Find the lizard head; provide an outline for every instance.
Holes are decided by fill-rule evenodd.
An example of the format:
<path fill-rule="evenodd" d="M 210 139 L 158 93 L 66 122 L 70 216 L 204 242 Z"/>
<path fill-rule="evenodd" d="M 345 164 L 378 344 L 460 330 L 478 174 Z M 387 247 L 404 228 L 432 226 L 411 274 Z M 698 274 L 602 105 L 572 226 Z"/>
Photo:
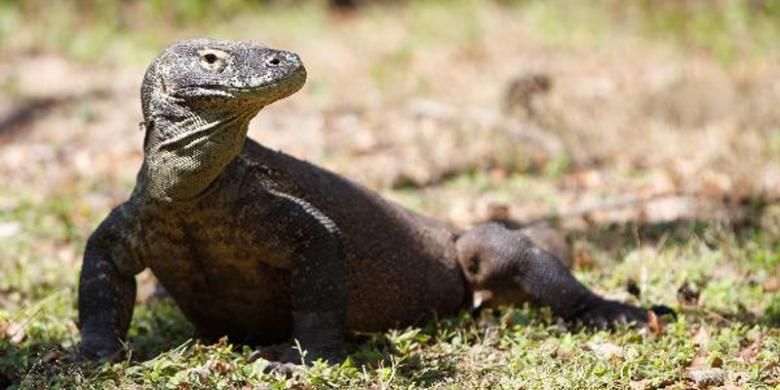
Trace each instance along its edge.
<path fill-rule="evenodd" d="M 177 41 L 163 51 L 148 68 L 142 86 L 142 107 L 147 125 L 159 117 L 174 121 L 190 117 L 194 113 L 200 116 L 207 116 L 206 120 L 253 116 L 263 107 L 298 91 L 305 83 L 306 71 L 299 57 L 294 53 L 269 48 L 259 43 L 247 41 L 226 41 L 203 38 Z"/>
<path fill-rule="evenodd" d="M 272 49 L 258 43 L 243 41 L 224 41 L 203 38 L 184 40 L 172 44 L 153 60 L 145 75 L 141 89 L 145 134 L 144 144 L 143 191 L 156 199 L 182 200 L 193 199 L 204 192 L 223 170 L 240 152 L 245 144 L 249 122 L 263 107 L 298 91 L 305 82 L 306 72 L 298 56 L 289 52 Z"/>

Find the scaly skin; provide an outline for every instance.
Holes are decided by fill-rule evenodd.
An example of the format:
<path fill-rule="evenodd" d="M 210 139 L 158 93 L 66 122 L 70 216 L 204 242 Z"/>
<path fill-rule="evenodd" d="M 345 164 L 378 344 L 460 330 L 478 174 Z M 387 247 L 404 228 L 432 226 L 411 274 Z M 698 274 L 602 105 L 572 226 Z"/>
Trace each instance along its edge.
<path fill-rule="evenodd" d="M 482 266 L 516 264 L 503 268 L 513 289 L 532 289 L 529 295 L 569 319 L 594 319 L 595 324 L 641 310 L 627 306 L 600 314 L 607 301 L 598 300 L 547 252 L 538 250 L 530 240 L 503 240 L 507 231 L 497 227 L 480 242 L 466 244 L 477 233 L 463 235 L 461 230 L 407 210 L 338 175 L 246 139 L 248 122 L 265 106 L 298 91 L 305 81 L 305 69 L 295 54 L 271 49 L 257 43 L 194 39 L 173 43 L 154 60 L 147 72 L 141 89 L 145 128 L 144 159 L 133 194 L 102 222 L 87 242 L 79 289 L 79 317 L 82 355 L 92 359 L 112 359 L 119 355 L 131 320 L 135 295 L 135 274 L 149 267 L 203 337 L 209 338 L 227 335 L 235 342 L 266 344 L 297 338 L 311 358 L 338 359 L 346 330 L 375 331 L 418 323 L 434 314 L 452 314 L 472 304 L 471 292 L 480 287 L 471 274 L 460 269 L 458 249 L 479 252 Z M 293 354 L 282 360 L 301 361 Z"/>

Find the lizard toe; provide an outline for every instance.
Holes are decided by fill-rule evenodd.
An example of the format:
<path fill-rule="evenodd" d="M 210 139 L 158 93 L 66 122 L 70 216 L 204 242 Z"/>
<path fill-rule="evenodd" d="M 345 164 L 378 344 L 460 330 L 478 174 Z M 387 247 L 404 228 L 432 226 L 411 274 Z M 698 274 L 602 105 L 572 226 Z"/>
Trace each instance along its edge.
<path fill-rule="evenodd" d="M 299 364 L 284 362 L 270 361 L 263 371 L 266 373 L 279 373 L 289 378 L 298 375 L 304 371 L 304 367 Z"/>

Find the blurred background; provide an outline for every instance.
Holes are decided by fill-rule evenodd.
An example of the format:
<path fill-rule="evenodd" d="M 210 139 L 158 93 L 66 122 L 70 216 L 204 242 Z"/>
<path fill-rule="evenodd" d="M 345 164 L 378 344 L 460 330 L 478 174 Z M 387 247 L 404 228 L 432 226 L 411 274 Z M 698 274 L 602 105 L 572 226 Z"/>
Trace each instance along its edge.
<path fill-rule="evenodd" d="M 776 290 L 780 254 L 780 0 L 610 0 L 296 1 L 28 0 L 0 0 L 0 310 L 0 319 L 19 322 L 16 313 L 61 292 L 67 305 L 50 311 L 52 318 L 71 318 L 76 272 L 86 237 L 111 208 L 128 197 L 140 164 L 142 139 L 139 88 L 147 64 L 171 41 L 190 36 L 255 40 L 300 54 L 308 70 L 308 84 L 297 94 L 264 110 L 251 125 L 250 136 L 262 143 L 341 173 L 411 208 L 465 227 L 491 218 L 520 225 L 545 219 L 564 231 L 575 246 L 575 262 L 584 268 L 607 264 L 651 239 L 662 241 L 683 229 L 685 240 L 740 242 L 759 271 L 725 271 L 731 282 L 749 279 L 772 298 L 757 298 L 746 306 L 758 313 L 780 313 Z M 68 322 L 43 335 L 66 345 L 75 338 L 74 324 Z M 609 231 L 620 231 L 616 255 L 600 256 L 595 248 L 610 248 Z"/>
<path fill-rule="evenodd" d="M 769 0 L 733 1 L 421 1 L 143 1 L 125 0 L 43 1 L 0 1 L 0 181 L 3 211 L 18 207 L 19 199 L 32 204 L 66 202 L 68 223 L 81 230 L 90 225 L 82 222 L 126 197 L 141 157 L 139 85 L 146 66 L 163 47 L 179 38 L 197 36 L 255 40 L 300 53 L 309 71 L 309 83 L 298 95 L 265 111 L 253 122 L 251 135 L 261 142 L 325 166 L 402 200 L 409 206 L 464 225 L 496 214 L 521 220 L 563 216 L 566 223 L 638 220 L 652 221 L 724 216 L 738 206 L 760 206 L 780 197 L 780 2 Z"/>

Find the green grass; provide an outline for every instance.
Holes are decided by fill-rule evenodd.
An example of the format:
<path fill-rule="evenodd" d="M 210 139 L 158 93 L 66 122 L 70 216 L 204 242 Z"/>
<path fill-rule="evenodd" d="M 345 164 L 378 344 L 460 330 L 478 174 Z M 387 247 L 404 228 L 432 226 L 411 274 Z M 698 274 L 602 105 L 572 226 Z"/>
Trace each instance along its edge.
<path fill-rule="evenodd" d="M 266 385 L 272 388 L 365 388 L 370 386 L 392 388 L 624 388 L 633 382 L 650 387 L 686 388 L 685 371 L 695 359 L 724 368 L 728 382 L 752 388 L 770 388 L 780 385 L 778 371 L 780 351 L 780 293 L 762 291 L 762 285 L 777 272 L 780 262 L 779 241 L 755 229 L 732 230 L 718 225 L 680 225 L 642 229 L 643 244 L 638 245 L 632 227 L 608 227 L 571 235 L 580 254 L 591 257 L 591 266 L 577 270 L 579 278 L 601 292 L 622 292 L 629 277 L 637 281 L 642 291 L 640 304 L 667 304 L 679 310 L 678 320 L 669 322 L 661 336 L 630 329 L 607 332 L 568 329 L 554 319 L 548 310 L 525 307 L 489 311 L 474 319 L 465 313 L 431 322 L 422 327 L 350 336 L 349 359 L 341 365 L 316 364 L 294 379 L 262 373 L 266 361 L 247 362 L 252 349 L 223 342 L 207 346 L 193 339 L 193 329 L 171 301 L 163 299 L 138 304 L 130 334 L 128 359 L 122 362 L 102 365 L 73 362 L 78 333 L 75 323 L 76 269 L 62 258 L 63 248 L 79 253 L 86 233 L 100 216 L 97 212 L 62 223 L 63 215 L 78 214 L 73 203 L 54 199 L 35 204 L 8 195 L 18 203 L 0 216 L 0 224 L 22 221 L 23 230 L 1 248 L 0 323 L 0 384 L 18 388 L 219 388 Z M 688 279 L 701 287 L 700 306 L 682 308 L 676 302 L 676 288 Z M 749 358 L 743 357 L 751 345 L 755 350 Z M 612 242 L 609 248 L 599 242 Z"/>

